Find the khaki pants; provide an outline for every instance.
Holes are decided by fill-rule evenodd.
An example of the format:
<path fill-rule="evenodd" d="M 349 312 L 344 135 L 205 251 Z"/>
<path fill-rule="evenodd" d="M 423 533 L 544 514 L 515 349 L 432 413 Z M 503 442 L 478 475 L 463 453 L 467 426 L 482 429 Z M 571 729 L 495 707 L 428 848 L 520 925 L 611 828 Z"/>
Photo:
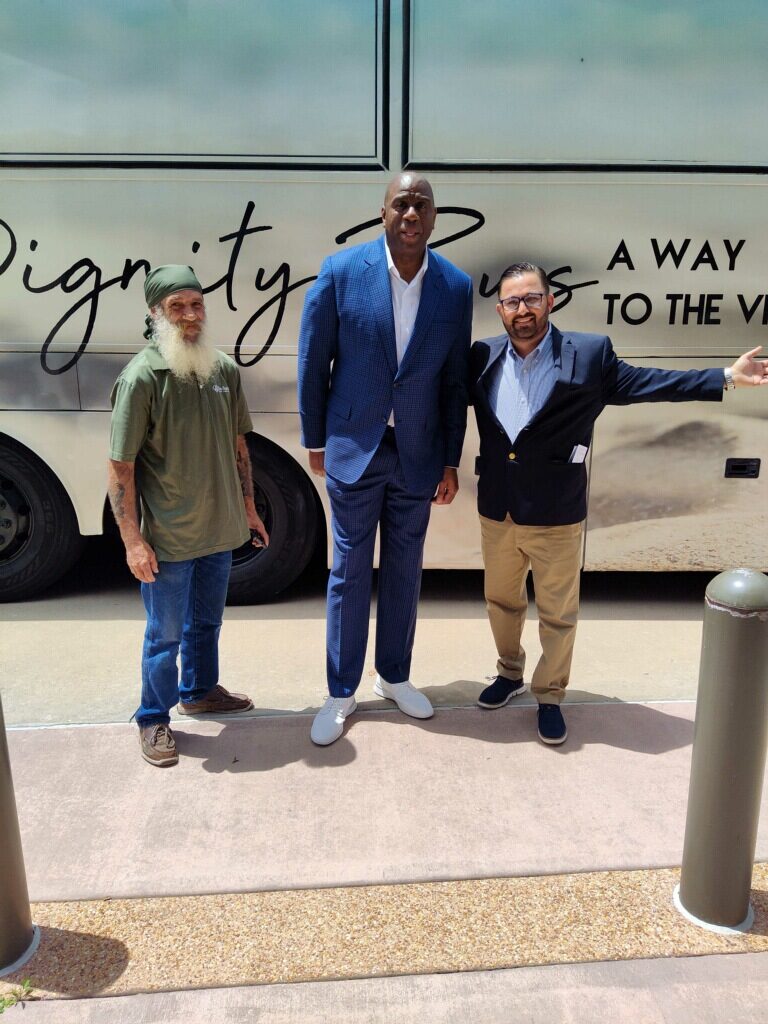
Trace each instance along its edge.
<path fill-rule="evenodd" d="M 481 516 L 482 551 L 485 568 L 485 594 L 490 623 L 499 656 L 496 672 L 508 679 L 523 678 L 526 653 L 520 644 L 528 604 L 526 586 L 528 570 L 532 570 L 542 654 L 532 676 L 531 691 L 540 703 L 558 704 L 562 701 L 569 678 L 578 613 L 582 539 L 582 524 L 537 527 L 517 525 L 508 514 L 505 521 L 497 522 Z"/>

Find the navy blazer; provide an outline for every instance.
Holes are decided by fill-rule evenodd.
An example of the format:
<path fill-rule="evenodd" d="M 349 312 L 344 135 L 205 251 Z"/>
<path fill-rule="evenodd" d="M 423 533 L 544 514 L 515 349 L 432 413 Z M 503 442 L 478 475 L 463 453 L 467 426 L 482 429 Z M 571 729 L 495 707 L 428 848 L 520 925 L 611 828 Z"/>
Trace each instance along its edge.
<path fill-rule="evenodd" d="M 505 351 L 509 340 L 506 334 L 476 342 L 471 348 L 469 388 L 480 435 L 480 455 L 476 462 L 478 480 L 478 509 L 482 516 L 502 522 L 508 513 L 520 525 L 561 525 L 581 522 L 587 514 L 587 464 L 569 462 L 574 445 L 590 446 L 594 422 L 606 405 L 624 405 L 640 402 L 706 400 L 715 401 L 723 399 L 723 369 L 676 371 L 635 367 L 617 358 L 608 336 L 569 332 L 562 333 L 553 326 L 552 340 L 557 376 L 552 392 L 542 408 L 513 440 L 509 438 L 490 405 L 488 395 L 490 370 Z"/>
<path fill-rule="evenodd" d="M 466 386 L 472 311 L 472 279 L 430 249 L 414 331 L 398 368 L 390 283 L 383 236 L 376 241 L 337 252 L 326 259 L 304 302 L 299 342 L 298 394 L 302 445 L 308 448 L 325 448 L 326 471 L 344 483 L 354 483 L 362 476 L 382 439 L 390 413 L 394 410 L 395 432 L 400 461 L 409 489 L 418 492 L 435 489 L 445 466 L 458 466 L 466 427 L 467 399 Z"/>

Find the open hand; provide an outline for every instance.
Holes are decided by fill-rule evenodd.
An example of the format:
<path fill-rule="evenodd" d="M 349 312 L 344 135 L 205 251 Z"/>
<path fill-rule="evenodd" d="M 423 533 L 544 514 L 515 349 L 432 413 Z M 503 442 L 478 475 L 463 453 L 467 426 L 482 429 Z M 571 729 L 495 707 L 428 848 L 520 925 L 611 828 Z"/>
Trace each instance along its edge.
<path fill-rule="evenodd" d="M 747 386 L 768 385 L 768 360 L 759 360 L 754 357 L 761 351 L 762 346 L 758 346 L 752 350 L 740 356 L 730 368 L 735 386 Z"/>

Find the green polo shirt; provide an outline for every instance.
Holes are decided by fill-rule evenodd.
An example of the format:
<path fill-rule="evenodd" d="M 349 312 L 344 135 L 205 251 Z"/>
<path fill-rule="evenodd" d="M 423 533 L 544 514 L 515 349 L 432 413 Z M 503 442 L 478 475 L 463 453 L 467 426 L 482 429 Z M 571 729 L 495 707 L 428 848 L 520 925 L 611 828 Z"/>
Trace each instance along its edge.
<path fill-rule="evenodd" d="M 218 351 L 216 369 L 204 385 L 182 382 L 174 377 L 156 346 L 150 343 L 129 362 L 115 383 L 111 396 L 112 409 L 110 459 L 135 463 L 136 484 L 141 504 L 142 534 L 161 561 L 182 561 L 240 547 L 250 537 L 236 464 L 237 436 L 253 429 L 242 389 L 238 368 L 231 358 Z"/>

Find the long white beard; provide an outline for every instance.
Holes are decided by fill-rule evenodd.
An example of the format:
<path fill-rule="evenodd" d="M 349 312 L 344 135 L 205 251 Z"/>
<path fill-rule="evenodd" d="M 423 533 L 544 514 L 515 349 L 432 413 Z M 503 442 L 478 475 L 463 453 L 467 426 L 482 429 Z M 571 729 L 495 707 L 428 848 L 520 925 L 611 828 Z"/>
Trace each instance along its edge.
<path fill-rule="evenodd" d="M 217 361 L 217 354 L 207 335 L 205 325 L 195 341 L 184 340 L 181 328 L 171 323 L 164 314 L 158 313 L 153 319 L 153 339 L 174 376 L 182 382 L 207 382 L 214 371 Z"/>

